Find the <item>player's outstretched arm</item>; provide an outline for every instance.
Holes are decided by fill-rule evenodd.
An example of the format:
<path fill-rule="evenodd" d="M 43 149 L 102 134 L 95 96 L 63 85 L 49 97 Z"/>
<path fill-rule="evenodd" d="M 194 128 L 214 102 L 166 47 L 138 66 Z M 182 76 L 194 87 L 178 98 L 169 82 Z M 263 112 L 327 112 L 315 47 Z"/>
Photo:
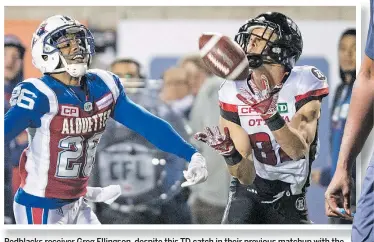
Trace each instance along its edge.
<path fill-rule="evenodd" d="M 120 95 L 117 102 L 113 118 L 122 124 L 138 133 L 144 137 L 158 148 L 166 152 L 174 154 L 184 159 L 189 162 L 193 154 L 197 152 L 195 148 L 181 137 L 172 127 L 169 123 L 147 111 L 147 110 L 133 102 L 124 95 Z"/>
<path fill-rule="evenodd" d="M 193 138 L 206 144 L 215 150 L 224 157 L 230 174 L 238 179 L 243 184 L 252 184 L 256 174 L 253 161 L 251 157 L 251 147 L 247 133 L 238 125 L 225 119 L 220 116 L 220 127 L 206 127 L 204 132 L 197 132 Z"/>
<path fill-rule="evenodd" d="M 117 101 L 113 117 L 117 121 L 141 135 L 162 151 L 174 154 L 184 159 L 189 162 L 188 170 L 183 173 L 187 181 L 181 185 L 186 186 L 197 184 L 206 181 L 208 174 L 205 158 L 190 144 L 183 139 L 172 127 L 169 123 L 158 117 L 152 114 L 142 107 L 129 100 L 123 92 L 118 98 Z"/>
<path fill-rule="evenodd" d="M 252 158 L 252 150 L 249 138 L 247 132 L 240 126 L 232 122 L 220 117 L 219 123 L 220 125 L 220 129 L 224 131 L 224 127 L 227 127 L 231 135 L 230 136 L 233 142 L 235 147 L 242 157 L 242 160 L 237 164 L 232 166 L 228 165 L 229 172 L 232 176 L 237 177 L 242 184 L 249 184 L 253 183 L 253 181 L 256 175 L 255 167 L 254 166 L 254 162 Z"/>
<path fill-rule="evenodd" d="M 298 110 L 292 119 L 290 123 L 284 123 L 282 127 L 278 129 L 272 131 L 273 134 L 277 142 L 288 156 L 294 160 L 298 160 L 308 155 L 310 144 L 314 141 L 317 127 L 317 123 L 320 116 L 321 102 L 318 100 L 314 100 L 307 103 Z"/>
<path fill-rule="evenodd" d="M 373 126 L 374 104 L 373 106 L 374 94 L 374 61 L 365 55 L 361 68 L 353 88 L 351 102 L 342 140 L 339 156 L 338 165 L 350 172 L 353 164 L 361 150 Z"/>

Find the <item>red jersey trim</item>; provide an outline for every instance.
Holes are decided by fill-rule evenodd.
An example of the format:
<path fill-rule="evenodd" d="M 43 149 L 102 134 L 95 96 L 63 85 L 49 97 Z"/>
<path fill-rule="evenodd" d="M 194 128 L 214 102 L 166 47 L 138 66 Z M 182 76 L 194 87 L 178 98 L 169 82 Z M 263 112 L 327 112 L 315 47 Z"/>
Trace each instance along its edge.
<path fill-rule="evenodd" d="M 225 111 L 232 112 L 236 112 L 238 111 L 238 107 L 237 105 L 225 103 L 221 101 L 219 101 L 219 105 L 221 108 L 222 109 Z"/>
<path fill-rule="evenodd" d="M 329 91 L 329 89 L 327 88 L 323 88 L 321 89 L 313 90 L 308 92 L 304 94 L 295 96 L 296 102 L 298 102 L 302 100 L 312 96 L 315 97 L 324 96 L 328 95 Z"/>

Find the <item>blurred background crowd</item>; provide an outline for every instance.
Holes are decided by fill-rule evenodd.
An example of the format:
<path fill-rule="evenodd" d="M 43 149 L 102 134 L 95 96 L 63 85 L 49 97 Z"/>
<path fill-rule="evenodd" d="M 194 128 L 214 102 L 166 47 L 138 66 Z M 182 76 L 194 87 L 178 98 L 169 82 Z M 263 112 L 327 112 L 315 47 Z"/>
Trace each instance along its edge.
<path fill-rule="evenodd" d="M 9 107 L 8 103 L 12 90 L 16 84 L 26 78 L 41 76 L 31 63 L 30 46 L 32 34 L 43 19 L 56 14 L 71 16 L 87 25 L 95 37 L 96 53 L 91 67 L 109 70 L 120 77 L 128 96 L 135 102 L 168 121 L 185 139 L 191 141 L 207 159 L 209 175 L 207 182 L 188 189 L 180 187 L 185 162 L 179 158 L 159 151 L 139 135 L 113 121 L 109 122 L 98 149 L 96 167 L 91 179 L 91 186 L 105 186 L 111 184 L 121 184 L 122 194 L 112 205 L 94 204 L 101 223 L 164 224 L 196 223 L 203 224 L 220 223 L 228 197 L 230 178 L 223 158 L 208 147 L 194 141 L 192 135 L 208 126 L 217 125 L 219 116 L 218 91 L 222 80 L 214 76 L 203 64 L 198 54 L 198 38 L 202 32 L 220 32 L 232 37 L 247 19 L 267 11 L 279 11 L 291 17 L 300 27 L 304 40 L 304 51 L 297 65 L 315 65 L 327 76 L 330 87 L 330 95 L 324 99 L 322 115 L 319 125 L 320 151 L 318 159 L 314 162 L 311 177 L 313 182 L 308 191 L 307 200 L 311 220 L 315 223 L 343 223 L 329 219 L 324 214 L 324 191 L 334 172 L 356 72 L 356 52 L 355 7 L 245 7 L 5 7 L 5 34 L 4 85 L 5 113 Z M 20 155 L 27 144 L 27 133 L 25 132 L 5 146 L 5 223 L 12 223 L 12 198 L 19 185 L 18 164 Z"/>

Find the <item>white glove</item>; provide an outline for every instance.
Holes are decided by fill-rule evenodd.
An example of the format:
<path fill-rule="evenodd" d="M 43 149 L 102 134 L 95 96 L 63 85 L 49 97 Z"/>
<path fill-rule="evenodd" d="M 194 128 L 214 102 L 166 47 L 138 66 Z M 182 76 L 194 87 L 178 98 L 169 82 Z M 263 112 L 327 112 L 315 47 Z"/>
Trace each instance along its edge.
<path fill-rule="evenodd" d="M 186 180 L 185 182 L 180 185 L 183 187 L 199 184 L 207 180 L 208 174 L 205 158 L 199 153 L 195 153 L 191 158 L 187 171 L 183 171 L 184 176 Z"/>
<path fill-rule="evenodd" d="M 110 205 L 113 202 L 121 195 L 121 189 L 119 185 L 110 185 L 106 187 L 87 187 L 87 192 L 85 196 L 85 197 L 88 201 L 95 202 L 103 202 Z"/>

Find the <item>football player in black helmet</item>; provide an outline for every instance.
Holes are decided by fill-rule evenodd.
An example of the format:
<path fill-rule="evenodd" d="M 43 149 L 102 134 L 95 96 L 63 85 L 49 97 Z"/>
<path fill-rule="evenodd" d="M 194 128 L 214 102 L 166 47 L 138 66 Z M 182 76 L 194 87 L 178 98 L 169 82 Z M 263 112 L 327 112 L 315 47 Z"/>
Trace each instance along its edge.
<path fill-rule="evenodd" d="M 284 66 L 288 72 L 291 70 L 302 53 L 303 47 L 303 42 L 300 30 L 294 21 L 283 14 L 276 12 L 267 12 L 260 15 L 253 19 L 248 20 L 239 30 L 237 35 L 235 36 L 235 40 L 247 54 L 250 68 L 257 68 L 264 64 L 280 64 Z M 255 52 L 251 49 L 257 47 Z M 260 42 L 259 46 L 255 45 Z"/>
<path fill-rule="evenodd" d="M 316 156 L 318 139 L 317 130 L 322 98 L 328 95 L 328 87 L 325 76 L 317 68 L 310 66 L 295 66 L 303 50 L 303 43 L 300 30 L 293 20 L 281 13 L 275 12 L 267 12 L 247 21 L 239 30 L 235 40 L 246 53 L 249 62 L 250 74 L 246 80 L 225 81 L 219 92 L 219 100 L 221 111 L 220 128 L 207 128 L 206 132 L 196 133 L 195 138 L 206 143 L 224 156 L 230 173 L 233 177 L 230 189 L 230 195 L 222 223 L 257 224 L 267 223 L 276 224 L 310 223 L 307 211 L 305 195 L 309 182 L 311 165 Z"/>

